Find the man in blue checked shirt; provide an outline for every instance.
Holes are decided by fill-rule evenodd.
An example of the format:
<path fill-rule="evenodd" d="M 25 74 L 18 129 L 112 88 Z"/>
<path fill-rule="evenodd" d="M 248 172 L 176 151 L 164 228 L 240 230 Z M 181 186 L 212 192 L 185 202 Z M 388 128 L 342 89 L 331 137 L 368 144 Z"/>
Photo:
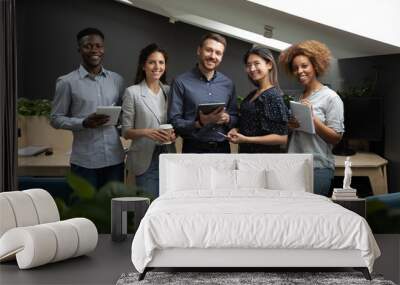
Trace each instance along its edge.
<path fill-rule="evenodd" d="M 197 50 L 198 64 L 191 70 L 178 76 L 171 85 L 170 94 L 170 105 L 168 113 L 169 120 L 172 124 L 177 134 L 183 138 L 183 145 L 182 152 L 187 153 L 230 153 L 230 147 L 225 135 L 232 128 L 236 125 L 238 119 L 236 97 L 234 85 L 230 79 L 216 70 L 222 60 L 224 52 L 226 48 L 226 39 L 218 34 L 210 33 L 203 36 Z M 225 103 L 225 107 L 221 107 L 208 114 L 204 114 L 198 110 L 198 105 L 206 103 Z"/>
<path fill-rule="evenodd" d="M 78 50 L 82 58 L 82 62 L 78 69 L 57 79 L 51 115 L 51 125 L 57 129 L 71 130 L 73 134 L 73 142 L 70 163 L 72 172 L 84 178 L 97 189 L 110 181 L 123 181 L 124 175 L 124 152 L 116 126 L 104 126 L 109 121 L 109 116 L 95 114 L 97 106 L 111 106 L 120 104 L 124 89 L 123 78 L 119 75 L 103 68 L 102 63 L 104 52 L 104 35 L 100 30 L 93 28 L 87 28 L 77 33 Z"/>

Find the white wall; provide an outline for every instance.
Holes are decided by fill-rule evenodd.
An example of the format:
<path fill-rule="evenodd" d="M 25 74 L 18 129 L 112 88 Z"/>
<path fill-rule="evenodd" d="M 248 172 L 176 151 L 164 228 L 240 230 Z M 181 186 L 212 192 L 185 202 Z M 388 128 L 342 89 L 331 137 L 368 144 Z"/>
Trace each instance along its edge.
<path fill-rule="evenodd" d="M 343 0 L 327 1 L 305 0 L 300 1 L 278 0 L 249 0 L 247 1 L 275 9 L 322 24 L 345 31 L 395 46 L 400 47 L 400 34 L 399 30 L 400 24 L 400 1 L 396 0 Z"/>
<path fill-rule="evenodd" d="M 169 17 L 176 15 L 192 15 L 229 25 L 255 33 L 263 36 L 265 24 L 274 27 L 273 39 L 291 44 L 308 39 L 312 39 L 322 41 L 330 47 L 334 56 L 339 59 L 376 55 L 400 53 L 400 33 L 396 33 L 395 27 L 400 27 L 400 19 L 395 18 L 395 12 L 400 11 L 400 0 L 382 0 L 380 5 L 373 6 L 379 0 L 346 0 L 328 1 L 306 0 L 302 1 L 286 0 L 266 1 L 273 7 L 265 7 L 254 2 L 264 3 L 263 0 L 251 0 L 255 2 L 243 0 L 130 0 L 134 6 Z M 397 37 L 399 45 L 395 46 L 380 41 L 387 40 L 388 34 Z M 335 20 L 342 25 L 333 27 L 322 21 L 331 21 Z M 301 15 L 307 16 L 315 18 L 305 20 Z M 289 5 L 290 12 L 281 9 Z M 377 37 L 368 34 L 373 32 Z M 370 36 L 376 40 L 367 38 Z M 195 23 L 189 23 L 200 26 Z"/>

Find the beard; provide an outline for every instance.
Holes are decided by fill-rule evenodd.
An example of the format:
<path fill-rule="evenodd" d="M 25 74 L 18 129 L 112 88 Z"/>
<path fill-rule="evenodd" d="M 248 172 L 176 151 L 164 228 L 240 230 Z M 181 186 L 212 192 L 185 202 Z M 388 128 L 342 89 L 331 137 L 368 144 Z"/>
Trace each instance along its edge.
<path fill-rule="evenodd" d="M 214 60 L 209 58 L 206 58 L 201 61 L 201 66 L 205 69 L 211 71 L 215 70 L 218 66 L 219 64 L 218 62 Z"/>

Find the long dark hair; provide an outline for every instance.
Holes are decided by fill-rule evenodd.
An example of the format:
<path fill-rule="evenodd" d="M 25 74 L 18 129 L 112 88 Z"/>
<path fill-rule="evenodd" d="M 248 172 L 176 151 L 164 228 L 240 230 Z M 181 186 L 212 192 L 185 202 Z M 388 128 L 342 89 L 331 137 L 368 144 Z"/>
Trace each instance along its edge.
<path fill-rule="evenodd" d="M 264 47 L 260 46 L 257 46 L 250 48 L 246 53 L 243 58 L 244 62 L 244 64 L 247 64 L 247 61 L 250 55 L 254 54 L 264 59 L 267 63 L 270 62 L 272 63 L 272 68 L 270 72 L 269 73 L 269 79 L 271 84 L 275 86 L 279 91 L 280 89 L 278 79 L 278 72 L 277 65 L 273 56 L 272 52 L 268 49 Z M 258 87 L 258 83 L 254 81 L 248 76 L 249 80 L 256 86 Z"/>
<path fill-rule="evenodd" d="M 164 57 L 165 62 L 165 66 L 167 66 L 168 55 L 167 55 L 166 51 L 160 48 L 157 44 L 153 43 L 147 46 L 141 50 L 139 57 L 134 84 L 138 84 L 143 81 L 146 77 L 145 72 L 143 68 L 148 58 L 152 53 L 156 52 L 160 52 Z M 160 81 L 164 84 L 166 84 L 166 67 L 165 70 L 163 74 L 160 79 Z"/>

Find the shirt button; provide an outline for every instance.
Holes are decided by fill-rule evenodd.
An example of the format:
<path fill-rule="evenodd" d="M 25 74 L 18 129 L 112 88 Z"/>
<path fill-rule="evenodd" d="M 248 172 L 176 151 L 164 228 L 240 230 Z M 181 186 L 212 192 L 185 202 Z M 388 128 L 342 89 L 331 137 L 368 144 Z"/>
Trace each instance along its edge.
<path fill-rule="evenodd" d="M 209 93 L 209 95 L 212 95 L 212 93 Z"/>

